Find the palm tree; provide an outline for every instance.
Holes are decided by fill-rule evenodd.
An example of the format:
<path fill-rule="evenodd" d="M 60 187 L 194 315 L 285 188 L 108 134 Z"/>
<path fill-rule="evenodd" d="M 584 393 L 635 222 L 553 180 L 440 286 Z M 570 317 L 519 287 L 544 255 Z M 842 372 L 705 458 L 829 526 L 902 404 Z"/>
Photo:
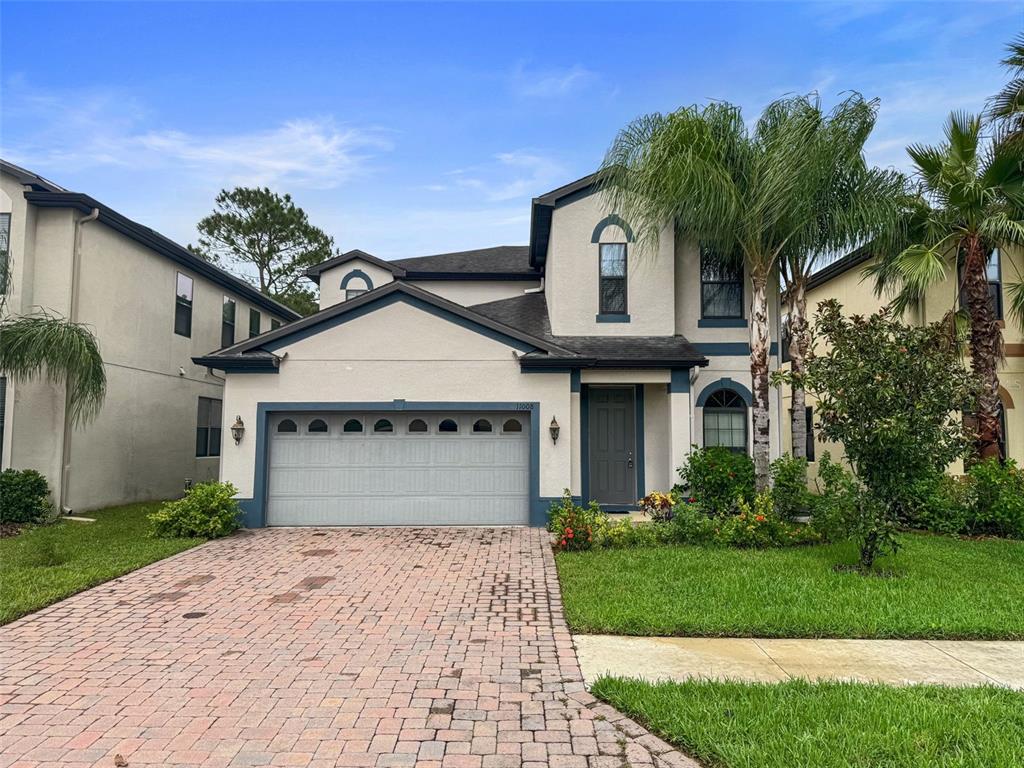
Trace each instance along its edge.
<path fill-rule="evenodd" d="M 768 293 L 773 273 L 787 254 L 838 250 L 861 236 L 856 230 L 863 218 L 855 205 L 857 194 L 835 188 L 846 177 L 828 165 L 842 154 L 829 145 L 850 112 L 872 111 L 876 106 L 854 93 L 828 116 L 823 115 L 817 95 L 782 98 L 768 106 L 752 129 L 744 124 L 739 108 L 725 103 L 686 107 L 667 115 L 653 114 L 638 118 L 618 134 L 603 163 L 601 179 L 610 205 L 631 223 L 640 241 L 653 246 L 666 226 L 674 227 L 674 233 L 722 254 L 736 254 L 746 265 L 750 281 L 750 361 L 753 390 L 753 453 L 758 489 L 766 488 L 769 481 L 769 340 Z"/>
<path fill-rule="evenodd" d="M 1001 62 L 1010 71 L 1011 79 L 1003 89 L 989 101 L 989 116 L 995 123 L 1000 139 L 1015 141 L 1024 140 L 1024 32 L 1015 38 L 1007 47 L 1008 55 Z"/>
<path fill-rule="evenodd" d="M 73 424 L 85 424 L 98 414 L 104 400 L 106 389 L 105 369 L 96 338 L 88 327 L 43 311 L 21 316 L 7 316 L 6 292 L 10 284 L 6 242 L 0 244 L 0 348 L 0 371 L 13 379 L 26 381 L 41 377 L 53 383 L 65 385 L 65 402 Z"/>
<path fill-rule="evenodd" d="M 817 178 L 809 184 L 822 197 L 813 206 L 822 242 L 832 247 L 866 241 L 892 225 L 893 213 L 907 183 L 900 173 L 868 166 L 864 156 L 864 147 L 875 125 L 879 104 L 878 100 L 866 101 L 858 94 L 853 94 L 826 115 L 814 101 L 812 118 L 817 122 L 814 145 L 809 151 L 814 158 Z M 834 252 L 807 249 L 805 242 L 797 241 L 783 251 L 780 267 L 789 319 L 788 353 L 790 360 L 792 393 L 791 408 L 792 455 L 806 459 L 806 439 L 808 431 L 803 376 L 810 345 L 810 335 L 806 296 L 808 279 Z"/>
<path fill-rule="evenodd" d="M 928 288 L 945 280 L 949 271 L 959 273 L 957 294 L 970 322 L 969 349 L 974 373 L 982 384 L 976 407 L 977 429 L 974 452 L 979 460 L 999 456 L 1000 439 L 998 362 L 1003 358 L 1003 336 L 990 295 L 986 268 L 994 250 L 1024 244 L 1024 142 L 983 140 L 981 117 L 953 112 L 945 127 L 945 141 L 936 146 L 915 144 L 907 148 L 919 182 L 919 190 L 906 207 L 904 220 L 896 237 L 888 237 L 878 244 L 878 259 L 866 272 L 875 277 L 877 293 L 896 291 L 895 305 L 902 310 L 922 298 Z M 1024 328 L 1024 282 L 1005 284 L 1011 299 L 1009 314 Z"/>

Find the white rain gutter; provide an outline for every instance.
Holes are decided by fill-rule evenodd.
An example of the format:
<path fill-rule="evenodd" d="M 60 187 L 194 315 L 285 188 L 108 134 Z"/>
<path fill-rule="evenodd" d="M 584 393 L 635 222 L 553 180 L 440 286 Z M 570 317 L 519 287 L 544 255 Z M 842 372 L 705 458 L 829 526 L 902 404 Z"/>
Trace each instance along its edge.
<path fill-rule="evenodd" d="M 62 440 L 59 503 L 58 508 L 60 513 L 69 514 L 73 511 L 67 506 L 68 488 L 71 471 L 70 461 L 73 426 L 70 416 L 70 389 L 65 381 L 65 405 L 63 417 L 63 436 Z M 82 228 L 85 224 L 97 220 L 99 215 L 99 208 L 93 208 L 91 213 L 76 219 L 73 246 L 71 274 L 70 303 L 68 320 L 73 323 L 77 321 L 78 312 L 81 256 Z"/>

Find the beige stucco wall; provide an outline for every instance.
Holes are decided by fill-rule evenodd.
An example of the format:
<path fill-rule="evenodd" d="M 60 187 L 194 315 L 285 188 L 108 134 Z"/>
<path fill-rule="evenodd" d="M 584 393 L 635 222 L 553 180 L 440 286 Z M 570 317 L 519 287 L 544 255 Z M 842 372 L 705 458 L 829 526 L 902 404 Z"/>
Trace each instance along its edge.
<path fill-rule="evenodd" d="M 96 221 L 83 224 L 77 321 L 88 324 L 98 338 L 108 380 L 107 398 L 97 420 L 72 432 L 67 501 L 72 508 L 82 510 L 141 500 L 172 497 L 181 493 L 185 479 L 213 479 L 218 473 L 218 458 L 195 458 L 195 436 L 198 396 L 221 398 L 222 380 L 191 362 L 191 357 L 219 349 L 223 299 L 226 294 L 236 301 L 236 341 L 248 337 L 249 302 Z M 36 208 L 25 203 L 22 187 L 12 177 L 2 175 L 3 190 L 13 207 L 11 247 L 14 276 L 9 310 L 22 313 L 42 308 L 65 317 L 70 314 L 72 261 L 75 221 L 84 214 L 65 208 Z M 22 383 L 9 381 L 2 467 L 34 468 L 46 475 L 56 498 L 60 481 L 64 401 L 63 388 L 37 381 Z M 175 281 L 178 270 L 194 279 L 192 337 L 186 338 L 173 334 Z M 261 331 L 270 330 L 271 314 L 261 308 Z"/>
<path fill-rule="evenodd" d="M 668 233 L 661 237 L 656 251 L 645 250 L 635 243 L 627 243 L 627 308 L 630 319 L 627 323 L 598 323 L 595 318 L 599 311 L 599 247 L 601 243 L 626 243 L 627 236 L 618 226 L 610 225 L 602 230 L 599 243 L 591 243 L 594 228 L 609 213 L 600 194 L 592 194 L 556 208 L 553 213 L 545 276 L 552 332 L 557 335 L 671 335 L 674 331 L 673 288 L 675 271 L 673 238 Z"/>
<path fill-rule="evenodd" d="M 387 270 L 361 259 L 353 259 L 321 273 L 319 281 L 319 308 L 323 309 L 344 301 L 345 291 L 341 289 L 341 284 L 349 274 L 356 270 L 360 271 L 370 278 L 372 285 L 367 285 L 364 279 L 359 276 L 354 276 L 347 289 L 369 289 L 378 288 L 393 281 L 393 275 Z"/>
<path fill-rule="evenodd" d="M 477 280 L 453 281 L 431 280 L 429 281 L 408 281 L 413 285 L 464 306 L 470 306 L 520 296 L 525 290 L 539 288 L 539 280 L 517 281 L 491 281 Z"/>
<path fill-rule="evenodd" d="M 257 406 L 259 402 L 390 402 L 395 399 L 436 402 L 540 402 L 540 495 L 555 497 L 573 482 L 571 470 L 572 440 L 560 439 L 556 445 L 547 434 L 547 426 L 554 415 L 567 436 L 575 429 L 568 373 L 521 374 L 511 348 L 497 341 L 401 302 L 382 308 L 276 350 L 276 354 L 288 353 L 277 374 L 228 375 L 224 406 L 226 419 L 239 414 L 249 429 L 238 447 L 226 440 L 220 476 L 238 486 L 241 498 L 253 497 Z"/>

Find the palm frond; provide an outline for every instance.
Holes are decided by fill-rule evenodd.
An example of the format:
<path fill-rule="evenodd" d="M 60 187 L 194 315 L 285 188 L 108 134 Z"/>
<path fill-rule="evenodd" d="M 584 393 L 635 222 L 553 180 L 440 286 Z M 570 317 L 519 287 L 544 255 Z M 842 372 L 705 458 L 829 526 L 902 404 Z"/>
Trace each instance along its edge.
<path fill-rule="evenodd" d="M 1024 333 L 1024 282 L 1012 282 L 1008 283 L 1004 283 L 1003 286 L 1009 300 L 1009 304 L 1007 313 L 1014 322 L 1020 331 Z"/>
<path fill-rule="evenodd" d="M 85 423 L 95 418 L 101 408 L 106 392 L 105 370 L 95 335 L 87 327 L 41 311 L 41 313 L 6 319 L 0 323 L 0 370 L 14 379 L 27 381 L 39 378 L 55 383 L 66 385 L 72 421 L 77 424 Z"/>

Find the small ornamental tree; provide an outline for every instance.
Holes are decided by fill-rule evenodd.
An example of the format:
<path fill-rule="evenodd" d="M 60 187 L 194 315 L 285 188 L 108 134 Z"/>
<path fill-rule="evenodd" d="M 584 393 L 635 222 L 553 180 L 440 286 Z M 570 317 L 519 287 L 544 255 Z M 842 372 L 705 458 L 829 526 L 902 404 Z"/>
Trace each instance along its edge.
<path fill-rule="evenodd" d="M 817 399 L 816 408 L 822 439 L 843 444 L 846 458 L 866 492 L 856 515 L 851 517 L 848 533 L 859 540 L 861 568 L 871 568 L 876 557 L 897 550 L 896 524 L 911 504 L 914 483 L 933 477 L 969 451 L 972 435 L 966 434 L 960 414 L 973 408 L 979 384 L 964 366 L 961 348 L 950 320 L 918 328 L 901 323 L 888 308 L 868 316 L 843 317 L 840 303 L 832 299 L 819 304 L 815 332 L 820 338 L 822 351 L 809 355 L 805 377 L 806 389 Z"/>

